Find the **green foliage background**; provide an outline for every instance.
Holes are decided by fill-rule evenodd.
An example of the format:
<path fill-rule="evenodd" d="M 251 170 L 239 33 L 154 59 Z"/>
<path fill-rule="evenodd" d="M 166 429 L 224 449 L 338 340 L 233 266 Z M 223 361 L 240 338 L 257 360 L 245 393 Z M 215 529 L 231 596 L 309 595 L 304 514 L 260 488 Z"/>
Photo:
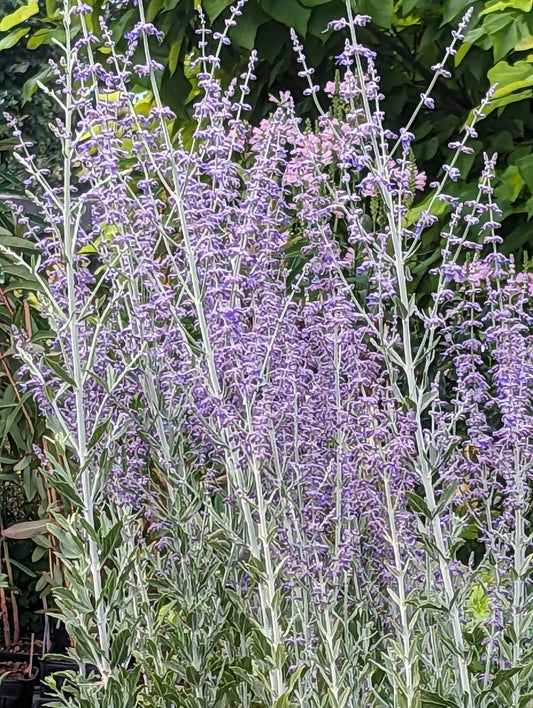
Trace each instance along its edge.
<path fill-rule="evenodd" d="M 371 0 L 351 0 L 355 11 L 373 16 L 373 24 L 360 31 L 360 41 L 377 51 L 387 116 L 393 128 L 405 124 L 432 76 L 431 66 L 440 60 L 463 13 L 472 4 L 475 12 L 465 42 L 455 58 L 451 79 L 437 82 L 435 111 L 423 110 L 414 125 L 417 138 L 414 148 L 419 167 L 433 179 L 450 154 L 446 144 L 457 135 L 472 108 L 479 102 L 491 84 L 498 83 L 497 94 L 475 144 L 476 157 L 462 156 L 462 178 L 454 188 L 464 196 L 475 189 L 483 152 L 500 154 L 496 197 L 504 213 L 505 252 L 514 253 L 519 261 L 533 246 L 529 222 L 533 212 L 533 115 L 530 107 L 533 88 L 533 0 Z M 343 34 L 325 31 L 328 21 L 346 14 L 343 0 L 248 0 L 236 27 L 230 31 L 233 46 L 222 48 L 222 73 L 227 79 L 244 71 L 250 50 L 255 47 L 260 55 L 257 76 L 250 102 L 254 107 L 251 119 L 256 122 L 269 110 L 268 94 L 287 89 L 294 91 L 301 115 L 312 118 L 315 112 L 310 98 L 300 97 L 304 85 L 297 75 L 297 67 L 290 43 L 289 27 L 294 27 L 304 41 L 309 63 L 315 67 L 317 82 L 323 85 L 334 73 L 334 57 L 342 50 Z M 148 0 L 145 14 L 165 33 L 163 43 L 153 45 L 154 57 L 166 67 L 161 77 L 162 98 L 176 112 L 180 129 L 186 130 L 197 91 L 192 76 L 187 72 L 188 58 L 195 50 L 198 0 Z M 48 71 L 45 62 L 55 40 L 62 40 L 60 0 L 9 0 L 15 11 L 0 20 L 0 75 L 13 65 L 13 50 L 20 56 L 34 53 L 36 61 L 29 63 L 18 93 L 21 111 L 36 101 L 36 76 L 46 81 Z M 105 4 L 100 0 L 86 0 L 99 12 L 104 4 L 114 36 L 119 42 L 137 18 L 137 9 L 113 2 Z M 233 0 L 201 0 L 201 5 L 215 29 L 221 29 Z M 426 235 L 421 264 L 438 249 L 438 229 Z M 38 123 L 27 121 L 30 134 L 41 131 Z"/>

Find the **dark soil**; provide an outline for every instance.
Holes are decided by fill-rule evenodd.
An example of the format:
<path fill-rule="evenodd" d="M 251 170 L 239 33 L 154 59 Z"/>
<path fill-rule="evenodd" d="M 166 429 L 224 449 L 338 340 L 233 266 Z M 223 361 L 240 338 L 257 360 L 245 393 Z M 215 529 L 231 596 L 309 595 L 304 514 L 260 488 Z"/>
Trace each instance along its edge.
<path fill-rule="evenodd" d="M 29 661 L 0 661 L 0 676 L 6 673 L 9 674 L 8 678 L 21 679 L 26 679 L 31 677 L 29 676 L 35 672 L 35 666 L 34 664 L 30 672 Z"/>
<path fill-rule="evenodd" d="M 12 644 L 10 648 L 6 648 L 5 646 L 0 646 L 0 653 L 15 653 L 30 654 L 31 646 L 31 639 L 25 637 L 21 639 L 15 644 Z M 33 643 L 33 650 L 34 656 L 41 654 L 42 648 L 42 641 L 35 639 Z"/>

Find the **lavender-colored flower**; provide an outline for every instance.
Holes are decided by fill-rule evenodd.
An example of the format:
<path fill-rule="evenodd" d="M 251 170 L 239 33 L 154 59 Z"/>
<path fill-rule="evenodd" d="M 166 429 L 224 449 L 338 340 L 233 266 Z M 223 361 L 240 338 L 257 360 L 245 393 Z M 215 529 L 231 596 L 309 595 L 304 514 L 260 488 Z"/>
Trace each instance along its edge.
<path fill-rule="evenodd" d="M 192 149 L 168 127 L 174 116 L 156 99 L 146 114 L 135 111 L 132 75 L 152 77 L 159 67 L 150 60 L 132 65 L 143 37 L 161 38 L 155 27 L 142 21 L 127 36 L 127 53 L 119 56 L 109 33 L 104 35 L 113 62 L 101 65 L 90 60 L 91 42 L 84 36 L 77 45 L 72 86 L 59 73 L 57 87 L 76 115 L 75 131 L 59 120 L 56 129 L 79 171 L 83 193 L 50 187 L 40 201 L 47 227 L 39 235 L 40 271 L 48 284 L 40 304 L 54 334 L 43 346 L 16 332 L 25 386 L 61 434 L 69 464 L 80 469 L 79 493 L 94 504 L 112 504 L 145 518 L 155 553 L 167 556 L 158 579 L 187 564 L 171 534 L 174 510 L 183 495 L 192 497 L 187 528 L 193 538 L 223 532 L 245 559 L 227 582 L 234 593 L 246 596 L 251 624 L 291 653 L 291 666 L 301 664 L 302 610 L 336 613 L 341 600 L 349 604 L 368 596 L 372 629 L 386 645 L 402 614 L 415 624 L 409 603 L 392 602 L 396 585 L 410 598 L 424 594 L 450 614 L 457 657 L 467 655 L 461 633 L 468 611 L 461 607 L 463 581 L 471 579 L 471 568 L 453 557 L 463 529 L 474 524 L 486 551 L 485 564 L 510 568 L 530 546 L 526 517 L 531 494 L 533 422 L 531 279 L 496 251 L 498 209 L 492 204 L 495 157 L 486 157 L 477 199 L 465 201 L 435 185 L 436 197 L 417 219 L 409 207 L 426 180 L 410 157 L 413 134 L 407 126 L 394 134 L 386 126 L 374 54 L 351 39 L 338 59 L 342 75 L 325 89 L 335 100 L 312 129 L 303 126 L 287 91 L 273 99 L 274 109 L 254 128 L 245 121 L 247 88 L 254 77 L 255 54 L 244 74 L 226 87 L 215 77 L 220 58 L 209 42 L 227 43 L 227 32 L 210 35 L 200 10 L 199 51 L 191 62 L 200 93 L 193 107 Z M 426 307 L 411 295 L 413 260 L 425 229 L 437 224 L 432 202 L 443 203 L 450 213 L 433 276 L 438 285 Z M 493 593 L 487 661 L 494 662 L 505 623 L 497 599 L 513 596 L 515 571 Z M 303 78 L 312 79 L 301 44 L 293 31 L 292 38 Z M 27 186 L 41 185 L 26 143 L 18 151 L 33 176 Z M 322 631 L 316 615 L 305 648 L 313 656 Z M 461 176 L 452 159 L 443 171 L 454 183 Z M 468 153 L 464 142 L 453 141 L 450 149 Z M 331 29 L 343 29 L 345 21 L 333 21 Z M 465 138 L 476 136 L 472 122 Z M 434 70 L 448 76 L 441 63 Z"/>

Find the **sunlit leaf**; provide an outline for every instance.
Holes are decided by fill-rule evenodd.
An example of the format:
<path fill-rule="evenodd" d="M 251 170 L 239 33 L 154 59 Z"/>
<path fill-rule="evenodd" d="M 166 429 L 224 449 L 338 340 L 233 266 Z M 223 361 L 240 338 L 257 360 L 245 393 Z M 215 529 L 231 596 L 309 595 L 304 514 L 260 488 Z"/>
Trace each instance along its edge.
<path fill-rule="evenodd" d="M 28 4 L 22 6 L 13 12 L 3 18 L 0 22 L 0 31 L 5 32 L 20 24 L 39 12 L 39 6 L 37 0 L 29 0 Z"/>

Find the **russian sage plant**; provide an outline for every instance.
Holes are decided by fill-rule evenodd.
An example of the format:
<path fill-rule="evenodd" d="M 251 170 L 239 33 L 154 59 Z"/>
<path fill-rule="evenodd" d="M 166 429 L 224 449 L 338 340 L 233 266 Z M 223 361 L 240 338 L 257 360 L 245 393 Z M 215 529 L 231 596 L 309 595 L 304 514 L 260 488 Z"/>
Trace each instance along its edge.
<path fill-rule="evenodd" d="M 50 341 L 35 343 L 15 333 L 26 382 L 47 417 L 54 454 L 42 461 L 64 504 L 55 513 L 60 554 L 69 582 L 54 591 L 57 609 L 74 641 L 73 656 L 97 672 L 70 688 L 74 705 L 101 706 L 466 706 L 526 706 L 531 699 L 530 529 L 532 356 L 530 302 L 533 280 L 499 252 L 498 209 L 491 199 L 494 157 L 486 155 L 476 200 L 465 201 L 449 192 L 491 93 L 450 148 L 452 156 L 439 181 L 431 184 L 426 209 L 417 208 L 426 180 L 413 163 L 411 121 L 396 134 L 386 124 L 374 54 L 358 42 L 357 31 L 371 18 L 348 14 L 329 26 L 348 35 L 337 75 L 321 91 L 295 34 L 294 48 L 319 116 L 314 126 L 301 122 L 289 92 L 273 98 L 272 113 L 258 127 L 248 124 L 246 97 L 258 57 L 252 51 L 248 70 L 224 87 L 217 75 L 220 52 L 243 7 L 237 2 L 222 32 L 212 34 L 199 12 L 198 47 L 187 68 L 198 91 L 192 138 L 180 133 L 172 113 L 161 101 L 150 43 L 160 38 L 139 4 L 139 18 L 121 54 L 103 23 L 97 40 L 85 4 L 65 1 L 66 45 L 58 47 L 56 89 L 48 89 L 64 115 L 53 128 L 63 148 L 63 184 L 50 184 L 31 158 L 31 145 L 21 141 L 17 154 L 30 173 L 26 184 L 47 223 L 43 232 L 28 226 L 27 237 L 37 240 L 41 259 L 28 265 L 40 280 L 39 301 L 51 327 Z M 446 218 L 432 296 L 425 306 L 411 287 L 425 229 L 435 226 L 443 204 Z M 150 81 L 151 90 L 140 104 L 134 90 L 136 78 Z M 83 32 L 75 41 L 68 30 L 73 13 L 80 15 Z M 453 56 L 471 12 L 462 21 L 445 56 Z M 434 67 L 435 81 L 448 74 L 443 62 Z M 430 108 L 432 83 L 420 101 Z"/>

